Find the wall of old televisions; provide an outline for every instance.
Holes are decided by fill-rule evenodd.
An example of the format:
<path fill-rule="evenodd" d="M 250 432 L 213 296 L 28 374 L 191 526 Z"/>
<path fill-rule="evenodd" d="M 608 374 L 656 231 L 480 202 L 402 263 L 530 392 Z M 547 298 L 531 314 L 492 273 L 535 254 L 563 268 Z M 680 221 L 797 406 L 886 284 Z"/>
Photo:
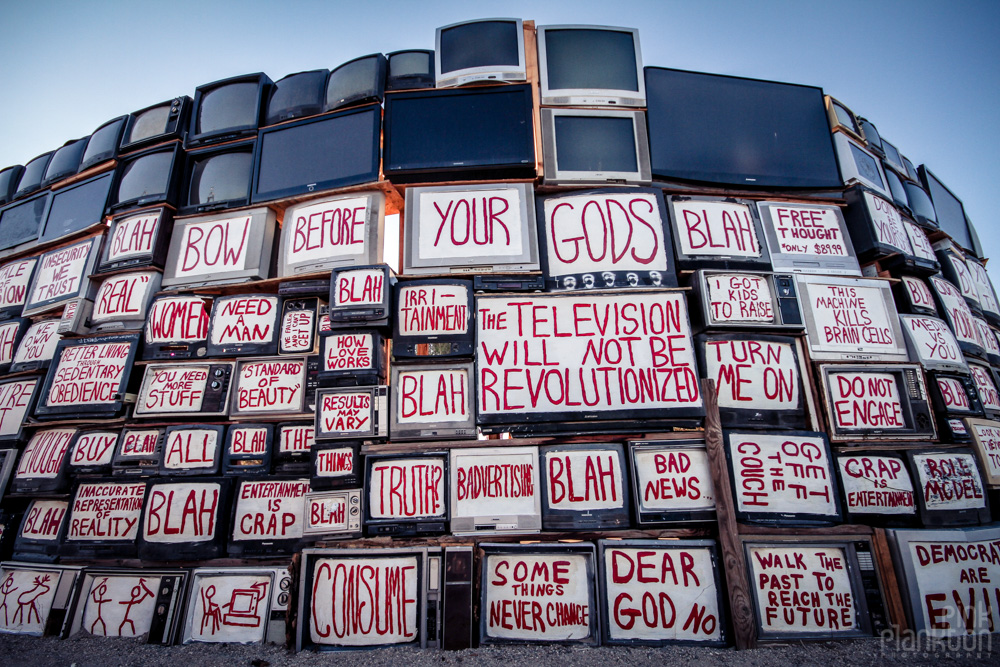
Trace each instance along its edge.
<path fill-rule="evenodd" d="M 494 19 L 441 28 L 434 52 L 379 54 L 273 82 L 263 74 L 236 77 L 115 120 L 26 166 L 0 170 L 0 370 L 0 631 L 20 634 L 144 636 L 149 643 L 270 641 L 318 650 L 401 644 L 449 648 L 512 642 L 752 645 L 772 640 L 863 637 L 908 628 L 942 636 L 992 631 L 1000 615 L 1000 526 L 990 522 L 1000 480 L 1000 307 L 960 200 L 924 166 L 917 169 L 867 121 L 817 88 L 642 66 L 637 30 Z M 725 122 L 717 97 L 723 94 L 744 122 Z M 399 226 L 399 258 L 382 255 Z M 735 158 L 762 135 L 773 144 Z M 765 152 L 785 165 L 756 166 Z"/>

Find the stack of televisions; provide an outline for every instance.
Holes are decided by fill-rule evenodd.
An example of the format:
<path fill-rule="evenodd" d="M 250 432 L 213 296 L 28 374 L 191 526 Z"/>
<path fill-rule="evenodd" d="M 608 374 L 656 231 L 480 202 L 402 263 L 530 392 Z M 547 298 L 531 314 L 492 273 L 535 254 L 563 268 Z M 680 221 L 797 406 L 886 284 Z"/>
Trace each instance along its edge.
<path fill-rule="evenodd" d="M 1000 478 L 1000 309 L 978 240 L 958 198 L 926 167 L 916 168 L 866 120 L 814 87 L 643 66 L 636 29 L 486 19 L 439 28 L 434 51 L 400 51 L 272 80 L 263 74 L 236 77 L 111 121 L 90 136 L 0 173 L 0 365 L 10 372 L 0 385 L 1 542 L 0 633 L 141 636 L 154 643 L 285 641 L 286 609 L 296 647 L 325 650 L 403 644 L 452 648 L 507 642 L 746 645 L 746 641 L 873 636 L 892 624 L 943 635 L 990 630 L 1000 613 L 990 601 L 1000 569 L 1000 526 L 988 525 Z M 707 445 L 702 379 L 714 380 L 726 462 Z M 399 214 L 400 275 L 382 260 L 386 217 Z M 715 520 L 734 512 L 739 550 L 727 554 Z M 753 618 L 739 618 L 729 596 L 749 586 Z"/>

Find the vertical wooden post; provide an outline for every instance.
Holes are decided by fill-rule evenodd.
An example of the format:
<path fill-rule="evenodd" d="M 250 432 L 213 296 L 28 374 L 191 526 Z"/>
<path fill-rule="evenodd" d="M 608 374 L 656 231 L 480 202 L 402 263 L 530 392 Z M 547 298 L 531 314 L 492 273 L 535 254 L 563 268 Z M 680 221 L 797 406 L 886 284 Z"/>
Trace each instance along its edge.
<path fill-rule="evenodd" d="M 705 431 L 706 446 L 715 493 L 720 552 L 724 569 L 735 643 L 738 650 L 753 649 L 756 645 L 756 627 L 750 595 L 750 589 L 743 549 L 739 537 L 735 516 L 735 508 L 724 447 L 722 430 L 718 407 L 716 386 L 714 380 L 705 379 L 701 381 L 703 400 L 706 408 Z"/>
<path fill-rule="evenodd" d="M 872 543 L 876 564 L 880 577 L 889 620 L 895 631 L 900 634 L 909 629 L 902 599 L 902 592 L 894 568 L 885 529 L 876 527 L 873 532 Z"/>

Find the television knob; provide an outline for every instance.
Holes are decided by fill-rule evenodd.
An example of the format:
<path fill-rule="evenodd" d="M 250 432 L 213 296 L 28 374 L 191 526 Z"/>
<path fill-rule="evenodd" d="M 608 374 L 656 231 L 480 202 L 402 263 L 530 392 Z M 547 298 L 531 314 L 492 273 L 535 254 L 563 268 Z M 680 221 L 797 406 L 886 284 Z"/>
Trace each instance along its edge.
<path fill-rule="evenodd" d="M 224 372 L 221 368 L 217 368 L 214 372 L 214 376 L 218 378 L 223 376 Z"/>
<path fill-rule="evenodd" d="M 211 388 L 214 389 L 218 389 L 221 387 L 221 383 L 219 381 L 213 380 L 211 383 Z"/>

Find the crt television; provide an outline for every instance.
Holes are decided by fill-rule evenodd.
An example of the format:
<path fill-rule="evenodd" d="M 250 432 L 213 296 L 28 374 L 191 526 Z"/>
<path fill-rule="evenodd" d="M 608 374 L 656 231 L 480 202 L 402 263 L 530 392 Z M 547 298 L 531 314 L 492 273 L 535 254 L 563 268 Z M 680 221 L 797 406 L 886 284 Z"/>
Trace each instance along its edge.
<path fill-rule="evenodd" d="M 122 430 L 112 461 L 112 472 L 113 476 L 130 477 L 149 477 L 158 475 L 162 456 L 163 428 L 151 428 L 127 427 Z"/>
<path fill-rule="evenodd" d="M 208 332 L 208 356 L 238 356 L 255 355 L 268 356 L 277 354 L 280 328 L 281 297 L 273 294 L 245 294 L 218 298 L 214 300 Z"/>
<path fill-rule="evenodd" d="M 113 159 L 117 157 L 123 132 L 131 116 L 121 116 L 105 123 L 92 133 L 87 144 L 86 149 L 82 156 L 79 167 L 81 172 L 99 164 Z"/>
<path fill-rule="evenodd" d="M 542 492 L 542 513 L 543 529 L 556 531 L 571 530 L 608 530 L 623 529 L 630 526 L 631 500 L 624 448 L 621 443 L 574 445 L 551 445 L 540 447 L 540 460 Z"/>
<path fill-rule="evenodd" d="M 310 483 L 313 490 L 340 488 L 361 488 L 364 482 L 362 464 L 361 445 L 349 443 L 334 442 L 321 444 L 312 448 L 311 459 Z"/>
<path fill-rule="evenodd" d="M 389 434 L 389 387 L 382 385 L 327 388 L 317 388 L 316 393 L 314 438 L 318 440 L 385 441 Z"/>
<path fill-rule="evenodd" d="M 881 194 L 859 185 L 846 191 L 845 195 L 848 205 L 843 213 L 859 260 L 866 262 L 877 258 L 901 253 L 912 256 L 914 252 L 901 215 L 891 201 Z"/>
<path fill-rule="evenodd" d="M 364 505 L 364 528 L 369 536 L 389 535 L 394 536 L 445 534 L 449 517 L 449 498 L 448 455 L 444 450 L 406 454 L 373 454 L 365 457 L 365 488 L 367 492 Z"/>
<path fill-rule="evenodd" d="M 934 243 L 933 248 L 939 261 L 942 276 L 958 288 L 970 309 L 977 315 L 981 311 L 980 294 L 972 275 L 965 254 L 948 239 L 943 239 Z"/>
<path fill-rule="evenodd" d="M 273 83 L 266 74 L 256 73 L 221 80 L 200 86 L 196 90 L 188 132 L 184 139 L 184 147 L 188 149 L 255 136 L 266 112 L 266 106 Z"/>
<path fill-rule="evenodd" d="M 871 189 L 883 196 L 891 199 L 881 162 L 864 146 L 842 133 L 834 133 L 833 138 L 843 186 L 859 184 Z"/>
<path fill-rule="evenodd" d="M 226 553 L 225 549 L 231 510 L 232 479 L 217 477 L 199 477 L 195 478 L 164 478 L 150 483 L 139 534 L 138 555 L 141 560 L 199 560 L 223 557 Z"/>
<path fill-rule="evenodd" d="M 357 266 L 333 268 L 330 281 L 329 310 L 330 327 L 335 328 L 379 327 L 387 328 L 392 318 L 391 312 L 393 289 L 396 279 L 392 270 L 387 264 Z"/>
<path fill-rule="evenodd" d="M 121 558 L 134 558 L 136 554 L 136 542 L 148 483 L 141 480 L 117 480 L 106 478 L 92 478 L 80 481 L 74 492 L 69 508 L 68 527 L 60 549 L 61 556 L 80 559 Z"/>
<path fill-rule="evenodd" d="M 389 426 L 392 441 L 436 439 L 473 439 L 477 438 L 475 399 L 476 376 L 472 362 L 451 361 L 447 363 L 394 364 L 391 369 L 392 409 Z"/>
<path fill-rule="evenodd" d="M 153 363 L 146 365 L 136 400 L 133 416 L 137 418 L 189 418 L 193 416 L 223 416 L 227 414 L 234 362 Z"/>
<path fill-rule="evenodd" d="M 22 451 L 15 470 L 10 491 L 19 494 L 62 494 L 68 491 L 70 484 L 69 468 L 68 463 L 71 443 L 78 429 L 72 427 L 37 429 Z"/>
<path fill-rule="evenodd" d="M 103 222 L 105 209 L 113 179 L 113 173 L 108 172 L 58 190 L 53 193 L 45 222 L 40 233 L 39 242 L 51 242 L 85 230 Z"/>
<path fill-rule="evenodd" d="M 542 155 L 544 169 L 543 178 L 545 185 L 649 185 L 651 178 L 645 113 L 636 110 L 545 108 L 541 110 Z"/>
<path fill-rule="evenodd" d="M 535 446 L 496 447 L 451 448 L 449 464 L 450 484 L 451 532 L 455 534 L 481 534 L 485 532 L 533 533 L 542 529 L 539 449 Z"/>
<path fill-rule="evenodd" d="M 111 213 L 160 204 L 176 206 L 184 168 L 184 152 L 179 144 L 155 147 L 129 156 L 121 161 L 117 171 L 116 182 L 109 197 L 108 209 Z"/>
<path fill-rule="evenodd" d="M 994 287 L 983 263 L 975 258 L 967 257 L 966 263 L 979 296 L 979 303 L 985 317 L 993 326 L 1000 326 L 1000 305 Z"/>
<path fill-rule="evenodd" d="M 68 501 L 60 499 L 32 499 L 24 513 L 13 547 L 13 557 L 20 561 L 57 562 L 60 543 L 65 539 L 68 509 Z"/>
<path fill-rule="evenodd" d="M 416 89 L 434 88 L 435 84 L 434 62 L 435 56 L 433 50 L 408 49 L 387 53 L 387 69 L 385 91 L 398 91 Z"/>
<path fill-rule="evenodd" d="M 165 428 L 161 447 L 160 476 L 197 476 L 218 474 L 225 437 L 226 425 L 186 424 L 184 425 L 172 425 Z"/>
<path fill-rule="evenodd" d="M 149 307 L 160 288 L 162 274 L 158 271 L 146 270 L 113 275 L 104 279 L 95 297 L 93 309 L 90 316 L 91 330 L 95 332 L 104 332 L 141 329 L 145 326 Z"/>
<path fill-rule="evenodd" d="M 193 100 L 187 96 L 180 96 L 136 111 L 129 115 L 127 124 L 122 135 L 120 149 L 121 153 L 131 152 L 160 143 L 182 139 L 186 131 Z"/>
<path fill-rule="evenodd" d="M 938 229 L 937 214 L 935 210 L 934 205 L 927 191 L 922 187 L 916 183 L 906 180 L 903 184 L 907 197 L 907 205 L 915 221 L 921 226 L 933 230 Z"/>
<path fill-rule="evenodd" d="M 41 383 L 39 377 L 30 377 L 13 378 L 0 381 L 0 428 L 0 441 L 3 445 L 20 443 L 24 432 L 24 425 L 32 411 Z M 4 481 L 3 468 L 4 463 L 0 462 L 0 492 Z"/>
<path fill-rule="evenodd" d="M 110 223 L 106 242 L 103 246 L 97 270 L 98 273 L 108 273 L 124 269 L 148 267 L 163 268 L 172 229 L 172 213 L 167 207 L 158 207 L 115 216 Z"/>
<path fill-rule="evenodd" d="M 243 477 L 256 476 L 266 476 L 270 474 L 274 444 L 275 425 L 271 423 L 244 423 L 230 424 L 226 431 L 225 445 L 222 454 L 222 475 Z"/>
<path fill-rule="evenodd" d="M 195 295 L 167 295 L 159 295 L 152 303 L 149 308 L 143 341 L 143 359 L 151 360 L 162 359 L 178 359 L 204 356 L 207 352 L 207 340 L 212 302 L 212 298 Z"/>
<path fill-rule="evenodd" d="M 373 102 L 381 103 L 385 93 L 388 62 L 385 56 L 380 53 L 376 53 L 351 60 L 330 71 L 326 84 L 323 111 L 330 111 L 351 106 Z"/>
<path fill-rule="evenodd" d="M 757 207 L 768 246 L 771 263 L 775 271 L 788 271 L 796 273 L 818 273 L 826 275 L 840 275 L 861 276 L 861 271 L 850 234 L 840 207 L 807 202 L 759 201 Z"/>
<path fill-rule="evenodd" d="M 542 104 L 549 105 L 646 107 L 646 92 L 638 29 L 606 26 L 572 25 L 549 25 L 537 27 L 538 62 Z"/>
<path fill-rule="evenodd" d="M 92 299 L 97 288 L 97 283 L 90 278 L 98 259 L 103 236 L 93 236 L 66 246 L 45 252 L 40 257 L 32 280 L 28 298 L 23 310 L 23 315 L 30 316 L 54 310 L 71 302 L 75 299 Z"/>
<path fill-rule="evenodd" d="M 635 510 L 636 525 L 641 528 L 684 522 L 715 521 L 715 493 L 705 441 L 698 439 L 668 440 L 644 440 L 629 440 L 628 447 L 630 482 Z"/>
<path fill-rule="evenodd" d="M 245 206 L 250 203 L 253 177 L 253 167 L 258 144 L 256 138 L 243 142 L 211 147 L 188 152 L 182 190 L 179 200 L 178 211 L 183 215 L 206 213 Z"/>
<path fill-rule="evenodd" d="M 63 179 L 76 174 L 79 169 L 82 156 L 87 144 L 89 137 L 85 137 L 80 139 L 68 141 L 53 153 L 46 167 L 40 187 L 46 188 Z"/>
<path fill-rule="evenodd" d="M 396 305 L 392 345 L 393 360 L 417 359 L 428 359 L 440 357 L 468 357 L 472 355 L 474 346 L 474 335 L 472 323 L 474 304 L 472 281 L 442 278 L 398 282 L 395 286 L 394 301 Z"/>
<path fill-rule="evenodd" d="M 361 506 L 363 490 L 359 488 L 313 491 L 305 495 L 305 512 L 303 534 L 306 539 L 317 540 L 341 537 L 356 538 L 361 536 Z M 313 488 L 315 484 L 315 476 L 311 482 Z"/>
<path fill-rule="evenodd" d="M 321 346 L 320 350 L 321 360 L 318 372 L 318 379 L 324 386 L 341 386 L 386 385 L 388 379 L 387 375 L 388 363 L 387 341 L 380 332 L 374 329 L 358 329 L 356 330 L 340 330 L 320 338 Z"/>
<path fill-rule="evenodd" d="M 654 179 L 689 181 L 747 188 L 838 188 L 842 185 L 833 148 L 820 88 L 783 83 L 662 68 L 646 67 L 644 71 L 647 96 L 651 170 Z"/>
<path fill-rule="evenodd" d="M 899 315 L 903 333 L 911 359 L 920 363 L 925 370 L 964 372 L 968 371 L 966 362 L 957 340 L 946 323 L 940 319 L 926 315 L 903 314 Z"/>
<path fill-rule="evenodd" d="M 492 18 L 456 23 L 437 28 L 435 38 L 435 84 L 437 88 L 454 87 L 476 82 L 513 82 L 526 80 L 526 66 L 523 25 L 520 19 Z"/>
<path fill-rule="evenodd" d="M 381 108 L 377 103 L 265 129 L 260 131 L 254 165 L 252 203 L 258 203 L 295 196 L 319 193 L 328 190 L 378 181 L 380 168 Z"/>
<path fill-rule="evenodd" d="M 120 438 L 121 429 L 95 429 L 77 432 L 71 444 L 68 464 L 72 475 L 77 476 L 110 475 L 112 471 L 113 460 L 117 444 Z"/>
<path fill-rule="evenodd" d="M 860 141 L 864 141 L 863 131 L 857 117 L 849 107 L 831 96 L 825 95 L 824 101 L 831 130 L 836 131 L 846 132 L 852 137 Z"/>
<path fill-rule="evenodd" d="M 386 96 L 383 145 L 383 170 L 387 178 L 394 183 L 431 182 L 462 180 L 530 179 L 535 177 L 535 151 L 531 85 L 514 84 L 509 86 L 400 92 Z"/>
<path fill-rule="evenodd" d="M 310 490 L 309 480 L 305 478 L 273 477 L 267 480 L 241 479 L 235 482 L 235 488 L 228 553 L 230 557 L 240 558 L 271 557 L 282 554 L 288 554 L 301 549 L 305 516 L 305 496 Z"/>
<path fill-rule="evenodd" d="M 22 165 L 13 165 L 0 170 L 0 206 L 10 202 L 24 168 Z"/>
<path fill-rule="evenodd" d="M 691 309 L 692 322 L 696 329 L 779 329 L 802 331 L 804 324 L 797 297 L 797 288 L 793 275 L 757 272 L 699 269 L 691 276 L 689 305 Z"/>
<path fill-rule="evenodd" d="M 276 439 L 272 454 L 273 467 L 275 472 L 308 472 L 310 468 L 310 454 L 316 443 L 315 437 L 316 431 L 315 422 L 285 422 L 276 425 Z"/>
<path fill-rule="evenodd" d="M 37 263 L 38 257 L 28 257 L 0 264 L 0 320 L 20 316 L 27 299 L 28 291 Z"/>
<path fill-rule="evenodd" d="M 47 165 L 53 154 L 53 150 L 34 158 L 26 164 L 18 182 L 13 199 L 19 199 L 25 197 L 34 193 L 41 189 L 41 185 Z"/>
<path fill-rule="evenodd" d="M 949 325 L 957 340 L 963 352 L 972 356 L 982 357 L 985 353 L 975 321 L 974 316 L 960 290 L 949 281 L 937 274 L 929 277 L 932 292 L 940 315 Z"/>
<path fill-rule="evenodd" d="M 885 152 L 882 146 L 882 140 L 874 124 L 866 118 L 858 116 L 858 119 L 863 131 L 865 143 L 869 150 L 881 158 L 885 158 Z"/>
<path fill-rule="evenodd" d="M 674 240 L 674 247 L 678 269 L 720 268 L 733 269 L 737 268 L 771 270 L 771 264 L 756 204 L 752 200 L 704 196 L 672 195 L 667 198 Z"/>
<path fill-rule="evenodd" d="M 309 407 L 310 393 L 308 389 L 308 358 L 304 356 L 284 356 L 237 360 L 229 414 L 231 419 L 251 417 L 295 416 L 311 411 Z"/>
<path fill-rule="evenodd" d="M 276 82 L 270 92 L 263 124 L 267 126 L 318 114 L 323 111 L 323 91 L 329 72 L 326 68 L 289 74 Z"/>

